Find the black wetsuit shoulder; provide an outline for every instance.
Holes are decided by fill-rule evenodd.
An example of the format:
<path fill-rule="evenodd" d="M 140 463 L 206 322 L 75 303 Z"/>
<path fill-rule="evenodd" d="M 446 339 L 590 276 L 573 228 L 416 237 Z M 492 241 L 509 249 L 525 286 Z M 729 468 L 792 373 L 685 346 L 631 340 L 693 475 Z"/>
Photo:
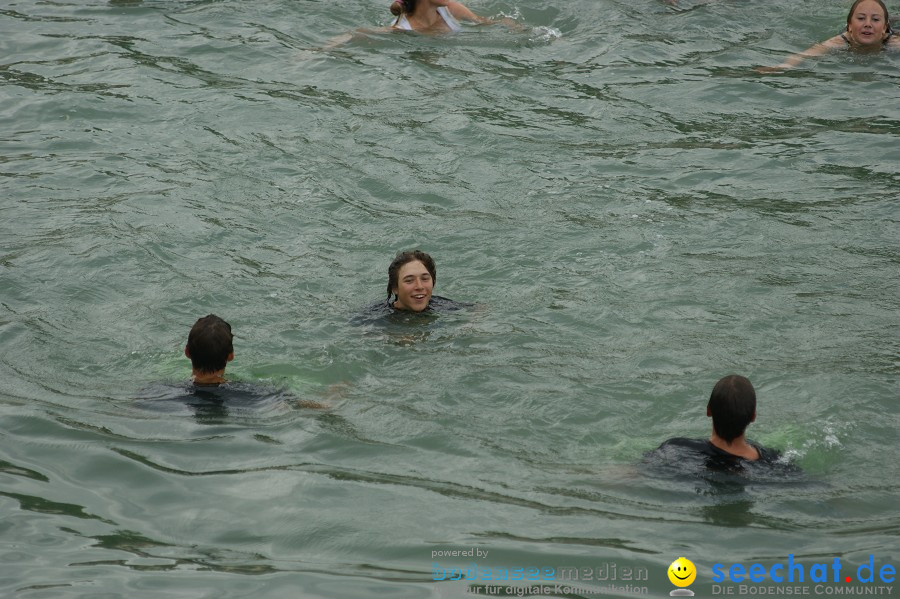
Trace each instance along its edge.
<path fill-rule="evenodd" d="M 440 296 L 432 296 L 426 309 L 419 313 L 395 309 L 392 301 L 388 299 L 376 302 L 366 307 L 361 314 L 354 318 L 353 322 L 361 323 L 374 321 L 387 316 L 396 315 L 410 315 L 459 311 L 472 306 L 473 304 L 462 302 L 458 302 L 454 300 Z"/>
<path fill-rule="evenodd" d="M 186 407 L 195 409 L 212 408 L 223 408 L 233 411 L 253 410 L 296 399 L 292 394 L 287 391 L 252 382 L 235 382 L 231 381 L 214 385 L 199 385 L 189 381 L 182 384 L 160 383 L 144 389 L 136 398 L 138 407 L 155 411 L 167 412 L 180 411 Z"/>
<path fill-rule="evenodd" d="M 759 455 L 759 460 L 749 460 L 730 453 L 719 448 L 714 445 L 707 439 L 695 439 L 679 437 L 670 439 L 661 444 L 657 451 L 665 451 L 676 448 L 680 448 L 698 453 L 709 457 L 725 459 L 739 460 L 751 462 L 756 461 L 767 463 L 772 463 L 778 460 L 781 456 L 780 452 L 774 449 L 766 448 L 753 441 L 748 441 L 749 444 L 756 449 Z"/>
<path fill-rule="evenodd" d="M 458 302 L 454 300 L 440 296 L 431 296 L 427 310 L 439 312 L 449 312 L 461 310 L 472 306 L 474 304 L 462 302 Z"/>
<path fill-rule="evenodd" d="M 797 467 L 785 461 L 779 451 L 764 447 L 752 441 L 747 442 L 759 452 L 759 460 L 749 460 L 721 450 L 706 439 L 695 439 L 679 437 L 667 440 L 657 448 L 645 454 L 643 463 L 648 466 L 687 475 L 700 475 L 707 471 L 730 473 L 752 473 L 759 474 L 768 472 L 786 474 L 800 471 Z"/>

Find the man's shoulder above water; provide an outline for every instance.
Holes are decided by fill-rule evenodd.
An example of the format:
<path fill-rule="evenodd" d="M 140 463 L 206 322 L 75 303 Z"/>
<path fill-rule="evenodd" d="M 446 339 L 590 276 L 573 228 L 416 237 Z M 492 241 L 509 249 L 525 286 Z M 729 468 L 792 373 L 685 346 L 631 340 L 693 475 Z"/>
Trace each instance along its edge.
<path fill-rule="evenodd" d="M 198 384 L 189 381 L 182 383 L 159 383 L 146 388 L 136 398 L 138 407 L 163 412 L 175 412 L 187 407 L 221 406 L 233 410 L 262 410 L 288 404 L 301 407 L 322 407 L 314 402 L 302 401 L 289 391 L 265 384 L 253 382 L 229 381 L 218 384 Z"/>
<path fill-rule="evenodd" d="M 421 316 L 458 311 L 473 307 L 473 303 L 460 302 L 440 296 L 433 295 L 430 300 L 427 308 L 421 312 L 411 312 L 394 308 L 390 300 L 381 300 L 368 306 L 359 314 L 351 319 L 353 323 L 360 324 L 375 322 L 387 318 L 398 318 L 402 320 Z"/>
<path fill-rule="evenodd" d="M 664 465 L 682 467 L 688 469 L 698 467 L 704 467 L 713 469 L 736 470 L 752 465 L 762 467 L 788 465 L 779 450 L 764 447 L 753 441 L 747 442 L 757 450 L 760 457 L 756 460 L 749 460 L 730 453 L 717 447 L 707 439 L 676 437 L 663 442 L 658 448 L 647 453 L 645 457 L 645 462 L 656 465 Z"/>

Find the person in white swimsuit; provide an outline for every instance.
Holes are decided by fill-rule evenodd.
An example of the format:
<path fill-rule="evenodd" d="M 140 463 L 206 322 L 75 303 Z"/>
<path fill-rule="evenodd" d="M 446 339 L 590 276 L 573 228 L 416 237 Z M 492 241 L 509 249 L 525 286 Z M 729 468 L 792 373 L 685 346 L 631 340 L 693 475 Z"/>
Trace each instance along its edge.
<path fill-rule="evenodd" d="M 393 0 L 389 10 L 397 17 L 391 27 L 383 29 L 358 29 L 357 33 L 377 33 L 382 31 L 399 30 L 414 31 L 422 33 L 435 34 L 461 31 L 460 20 L 478 24 L 502 24 L 515 31 L 523 31 L 524 27 L 510 18 L 491 19 L 478 16 L 462 4 L 454 0 Z M 353 39 L 354 34 L 349 33 L 334 38 L 322 48 L 325 50 L 333 49 Z"/>
<path fill-rule="evenodd" d="M 462 4 L 453 0 L 394 0 L 390 7 L 392 14 L 398 16 L 392 27 L 396 29 L 431 33 L 456 32 L 461 30 L 460 20 L 478 23 L 487 23 L 492 22 L 476 15 Z"/>

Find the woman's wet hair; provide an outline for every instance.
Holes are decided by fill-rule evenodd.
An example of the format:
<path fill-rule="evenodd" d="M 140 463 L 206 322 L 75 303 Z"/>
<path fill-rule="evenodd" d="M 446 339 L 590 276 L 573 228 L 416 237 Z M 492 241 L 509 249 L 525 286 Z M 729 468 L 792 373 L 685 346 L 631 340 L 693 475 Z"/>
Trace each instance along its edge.
<path fill-rule="evenodd" d="M 394 0 L 390 6 L 390 10 L 393 15 L 398 16 L 404 13 L 410 13 L 414 12 L 416 4 L 416 0 Z"/>
<path fill-rule="evenodd" d="M 390 265 L 388 271 L 389 280 L 387 287 L 387 296 L 390 300 L 394 290 L 399 286 L 399 270 L 406 264 L 415 261 L 421 262 L 426 268 L 431 276 L 432 282 L 436 284 L 436 268 L 434 260 L 427 253 L 417 250 L 408 250 L 398 253 Z"/>
<path fill-rule="evenodd" d="M 884 17 L 886 24 L 886 33 L 892 33 L 891 22 L 888 10 L 886 6 L 882 0 L 873 0 L 881 7 L 884 13 Z M 847 24 L 848 28 L 856 10 L 859 5 L 866 0 L 855 0 L 850 9 L 847 16 Z"/>

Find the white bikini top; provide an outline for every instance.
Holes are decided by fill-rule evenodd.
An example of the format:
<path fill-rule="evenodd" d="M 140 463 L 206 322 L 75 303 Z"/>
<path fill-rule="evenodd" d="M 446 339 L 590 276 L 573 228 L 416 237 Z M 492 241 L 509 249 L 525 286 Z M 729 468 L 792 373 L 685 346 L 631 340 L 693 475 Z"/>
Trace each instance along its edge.
<path fill-rule="evenodd" d="M 443 19 L 448 28 L 453 32 L 457 32 L 462 30 L 462 27 L 449 11 L 447 7 L 442 6 L 436 8 L 437 12 Z M 400 15 L 394 25 L 394 27 L 405 30 L 413 30 L 407 18 L 405 13 Z"/>

